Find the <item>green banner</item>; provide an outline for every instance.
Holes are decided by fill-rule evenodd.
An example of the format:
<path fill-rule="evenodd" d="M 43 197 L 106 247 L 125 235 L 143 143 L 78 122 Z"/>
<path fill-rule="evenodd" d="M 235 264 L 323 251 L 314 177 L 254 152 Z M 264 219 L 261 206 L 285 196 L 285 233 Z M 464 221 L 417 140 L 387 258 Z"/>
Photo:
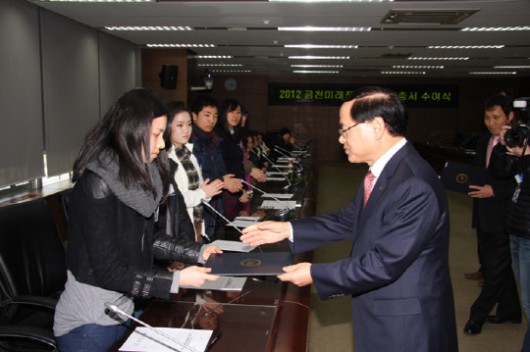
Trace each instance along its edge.
<path fill-rule="evenodd" d="M 356 90 L 367 85 L 360 86 L 341 84 L 311 84 L 269 83 L 268 92 L 268 105 L 306 105 L 329 106 L 340 106 L 344 100 Z M 378 86 L 389 89 L 397 93 L 402 102 L 409 108 L 458 108 L 458 85 L 378 85 Z"/>

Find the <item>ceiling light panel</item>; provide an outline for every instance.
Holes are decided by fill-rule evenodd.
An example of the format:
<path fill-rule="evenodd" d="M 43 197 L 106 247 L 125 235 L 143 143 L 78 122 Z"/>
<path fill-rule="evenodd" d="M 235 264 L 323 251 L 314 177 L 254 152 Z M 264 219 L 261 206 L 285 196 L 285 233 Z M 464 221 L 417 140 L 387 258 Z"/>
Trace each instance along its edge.
<path fill-rule="evenodd" d="M 393 65 L 392 68 L 397 69 L 444 69 L 444 66 L 442 65 Z"/>
<path fill-rule="evenodd" d="M 147 47 L 154 47 L 173 48 L 210 48 L 217 47 L 213 44 L 147 44 Z"/>
<path fill-rule="evenodd" d="M 366 32 L 371 31 L 371 27 L 333 27 L 311 26 L 296 26 L 292 27 L 278 27 L 278 31 L 300 31 L 317 32 L 321 31 L 328 32 Z"/>
<path fill-rule="evenodd" d="M 474 32 L 496 32 L 517 31 L 530 31 L 530 26 L 514 26 L 512 27 L 466 27 L 461 29 L 461 31 Z"/>
<path fill-rule="evenodd" d="M 354 49 L 358 48 L 358 45 L 327 45 L 307 44 L 287 44 L 289 45 L 284 45 L 285 48 L 294 48 L 313 49 Z"/>
<path fill-rule="evenodd" d="M 114 2 L 125 3 L 133 3 L 152 2 L 156 2 L 156 0 L 39 0 L 42 2 L 74 2 L 95 3 L 103 3 L 107 2 L 110 3 Z"/>
<path fill-rule="evenodd" d="M 305 56 L 289 56 L 288 59 L 293 59 L 312 60 L 323 60 L 328 59 L 332 60 L 336 59 L 343 60 L 347 60 L 351 58 L 348 56 L 319 56 L 307 55 Z"/>
<path fill-rule="evenodd" d="M 343 65 L 323 65 L 299 64 L 292 64 L 294 65 L 289 65 L 293 68 L 343 68 Z"/>
<path fill-rule="evenodd" d="M 424 75 L 427 73 L 424 71 L 395 71 L 389 70 L 391 71 L 381 71 L 381 74 L 386 75 Z"/>
<path fill-rule="evenodd" d="M 188 26 L 109 26 L 104 28 L 110 31 L 190 31 L 194 29 Z"/>
<path fill-rule="evenodd" d="M 474 72 L 469 72 L 470 75 L 515 75 L 518 73 L 515 71 L 472 71 Z"/>
<path fill-rule="evenodd" d="M 452 46 L 450 45 L 447 45 L 443 46 L 429 46 L 426 48 L 431 49 L 501 49 L 505 47 L 505 45 L 456 45 Z"/>
<path fill-rule="evenodd" d="M 469 57 L 409 57 L 406 59 L 411 60 L 416 60 L 435 61 L 464 61 L 469 60 Z"/>
<path fill-rule="evenodd" d="M 340 71 L 326 70 L 294 70 L 291 72 L 298 74 L 338 74 L 339 72 Z"/>

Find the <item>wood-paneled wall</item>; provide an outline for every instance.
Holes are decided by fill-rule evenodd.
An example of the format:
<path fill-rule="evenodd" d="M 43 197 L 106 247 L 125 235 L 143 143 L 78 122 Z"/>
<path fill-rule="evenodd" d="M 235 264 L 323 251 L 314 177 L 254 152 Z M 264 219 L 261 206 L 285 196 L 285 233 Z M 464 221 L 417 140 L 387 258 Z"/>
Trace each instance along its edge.
<path fill-rule="evenodd" d="M 339 106 L 268 106 L 268 84 L 273 82 L 286 83 L 353 83 L 357 85 L 373 85 L 392 84 L 396 85 L 413 84 L 456 84 L 459 88 L 459 108 L 447 109 L 427 109 L 413 108 L 409 109 L 409 126 L 407 138 L 412 141 L 438 143 L 450 146 L 460 134 L 483 132 L 483 100 L 499 87 L 511 87 L 516 95 L 530 95 L 530 80 L 489 78 L 431 79 L 398 78 L 344 78 L 338 77 L 328 78 L 303 76 L 299 77 L 286 77 L 242 76 L 222 74 L 214 74 L 214 86 L 210 94 L 220 102 L 227 98 L 236 98 L 249 110 L 249 128 L 263 132 L 277 130 L 285 126 L 303 139 L 312 138 L 314 142 L 314 155 L 317 160 L 339 160 L 345 157 L 338 140 L 338 114 Z M 186 50 L 163 49 L 159 50 L 148 49 L 142 52 L 143 81 L 145 86 L 158 90 L 166 100 L 175 99 L 191 102 L 197 93 L 189 93 L 188 88 L 192 79 L 185 73 L 194 70 L 194 63 L 186 60 L 187 54 Z M 173 63 L 179 65 L 178 89 L 171 91 L 160 88 L 159 73 L 163 63 Z M 237 81 L 237 87 L 230 91 L 225 88 L 225 80 L 231 77 Z"/>

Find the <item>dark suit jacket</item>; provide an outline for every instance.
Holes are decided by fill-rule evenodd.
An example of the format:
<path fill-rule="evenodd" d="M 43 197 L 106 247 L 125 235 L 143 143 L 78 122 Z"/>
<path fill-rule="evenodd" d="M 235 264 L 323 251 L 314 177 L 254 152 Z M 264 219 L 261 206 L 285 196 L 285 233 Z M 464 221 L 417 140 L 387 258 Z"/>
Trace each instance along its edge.
<path fill-rule="evenodd" d="M 473 199 L 473 227 L 481 231 L 489 233 L 501 233 L 506 231 L 507 208 L 514 192 L 516 185 L 514 178 L 504 179 L 497 179 L 490 177 L 487 182 L 492 186 L 495 196 L 491 198 L 477 199 Z M 488 145 L 491 134 L 488 133 L 481 136 L 477 143 L 476 155 L 474 161 L 474 165 L 484 168 L 486 168 L 486 158 Z"/>
<path fill-rule="evenodd" d="M 355 351 L 446 352 L 457 351 L 454 304 L 448 264 L 449 220 L 447 200 L 444 191 L 436 174 L 408 142 L 388 162 L 376 183 L 366 207 L 362 207 L 363 189 L 362 184 L 352 203 L 338 212 L 292 222 L 294 238 L 291 249 L 296 253 L 308 251 L 332 242 L 348 238 L 354 240 L 350 258 L 330 263 L 312 264 L 311 273 L 316 290 L 323 300 L 344 295 L 352 295 L 352 308 Z"/>

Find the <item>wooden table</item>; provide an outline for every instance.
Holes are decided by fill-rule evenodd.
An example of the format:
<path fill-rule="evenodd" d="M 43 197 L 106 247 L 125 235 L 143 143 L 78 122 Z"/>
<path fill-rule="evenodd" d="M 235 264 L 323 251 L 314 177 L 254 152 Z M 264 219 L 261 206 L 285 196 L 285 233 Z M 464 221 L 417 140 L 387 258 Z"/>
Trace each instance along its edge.
<path fill-rule="evenodd" d="M 181 327 L 214 330 L 209 351 L 289 352 L 306 351 L 307 339 L 307 330 L 309 318 L 310 286 L 301 288 L 278 281 L 275 277 L 248 277 L 242 292 L 183 290 L 178 294 L 172 295 L 169 301 L 156 300 L 149 304 L 139 319 L 155 327 Z M 316 181 L 311 169 L 307 164 L 304 168 L 304 181 L 294 189 L 295 196 L 292 198 L 302 205 L 289 213 L 290 218 L 304 218 L 315 214 L 316 200 Z M 275 244 L 261 246 L 264 251 L 289 251 L 288 241 Z M 263 187 L 267 192 L 278 193 L 284 183 L 272 183 Z M 311 261 L 312 253 L 295 256 L 295 262 Z M 234 231 L 226 231 L 227 239 L 237 239 L 240 234 Z M 254 191 L 253 207 L 261 204 L 262 200 Z M 267 211 L 267 218 L 274 218 L 274 211 Z M 118 345 L 122 344 L 126 337 Z"/>

